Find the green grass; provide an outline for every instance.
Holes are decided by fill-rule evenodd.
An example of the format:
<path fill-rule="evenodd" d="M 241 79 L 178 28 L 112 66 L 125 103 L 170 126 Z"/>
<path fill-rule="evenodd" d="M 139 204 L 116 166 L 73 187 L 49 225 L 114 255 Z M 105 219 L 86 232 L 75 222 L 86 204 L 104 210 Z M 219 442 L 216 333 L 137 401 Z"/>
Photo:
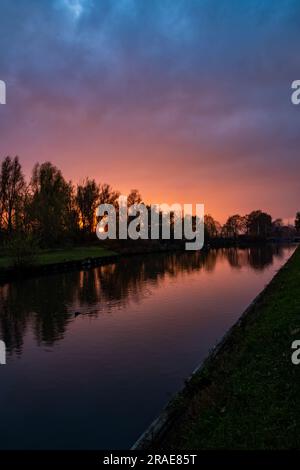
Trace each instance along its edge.
<path fill-rule="evenodd" d="M 180 418 L 158 446 L 171 449 L 300 449 L 300 366 L 293 365 L 291 361 L 291 345 L 293 341 L 300 338 L 300 249 L 297 250 L 287 264 L 276 276 L 255 305 L 239 326 L 234 327 L 231 335 L 217 356 L 206 361 L 204 369 L 195 375 L 185 392 L 174 401 L 173 407 L 179 414 Z"/>
<path fill-rule="evenodd" d="M 54 264 L 59 263 L 64 263 L 70 261 L 79 261 L 91 258 L 111 256 L 117 254 L 114 252 L 106 249 L 106 248 L 94 246 L 88 247 L 79 247 L 67 249 L 52 250 L 42 251 L 37 255 L 37 259 L 35 264 L 38 266 Z M 2 256 L 0 259 L 0 269 L 5 269 L 11 267 L 12 261 L 8 256 Z"/>

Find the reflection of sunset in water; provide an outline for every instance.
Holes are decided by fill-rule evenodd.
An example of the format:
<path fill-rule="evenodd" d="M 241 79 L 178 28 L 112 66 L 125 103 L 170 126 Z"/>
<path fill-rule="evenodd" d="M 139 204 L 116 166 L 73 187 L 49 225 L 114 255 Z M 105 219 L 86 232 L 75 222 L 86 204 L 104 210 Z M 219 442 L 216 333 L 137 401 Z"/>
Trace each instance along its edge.
<path fill-rule="evenodd" d="M 8 350 L 6 367 L 1 368 L 0 399 L 5 430 L 0 427 L 0 447 L 100 448 L 129 447 L 160 410 L 171 395 L 181 387 L 184 380 L 202 360 L 289 256 L 294 248 L 265 246 L 245 249 L 222 249 L 191 253 L 153 254 L 123 258 L 119 262 L 83 271 L 76 271 L 15 282 L 0 287 L 0 336 L 5 342 Z M 24 414 L 30 424 L 24 437 L 20 423 Z"/>

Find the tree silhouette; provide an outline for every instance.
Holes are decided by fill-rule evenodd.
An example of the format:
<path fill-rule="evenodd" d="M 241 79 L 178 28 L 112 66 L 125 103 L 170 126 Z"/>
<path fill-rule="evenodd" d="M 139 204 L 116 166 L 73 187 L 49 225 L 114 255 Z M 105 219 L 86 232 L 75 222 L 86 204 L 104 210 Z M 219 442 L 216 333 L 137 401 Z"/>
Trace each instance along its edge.
<path fill-rule="evenodd" d="M 86 178 L 83 184 L 77 186 L 76 201 L 79 210 L 81 226 L 85 232 L 92 233 L 95 226 L 95 213 L 98 203 L 99 203 L 100 189 L 95 180 Z"/>
<path fill-rule="evenodd" d="M 237 238 L 238 236 L 239 235 L 245 231 L 246 222 L 245 218 L 237 214 L 236 215 L 230 216 L 227 220 L 222 230 L 224 235 L 228 237 Z"/>
<path fill-rule="evenodd" d="M 1 241 L 24 238 L 39 242 L 40 247 L 61 246 L 65 243 L 76 243 L 81 240 L 86 240 L 85 234 L 90 239 L 94 235 L 96 224 L 96 209 L 99 204 L 112 204 L 116 207 L 118 225 L 118 199 L 121 194 L 107 183 L 99 184 L 93 179 L 87 178 L 75 188 L 71 181 L 67 182 L 59 169 L 50 162 L 34 165 L 29 185 L 26 184 L 18 157 L 12 158 L 8 156 L 2 161 L 0 173 L 0 229 Z M 288 238 L 293 235 L 290 227 L 285 227 L 280 218 L 272 222 L 272 216 L 260 210 L 256 210 L 245 216 L 237 214 L 229 216 L 223 227 L 209 214 L 204 215 L 205 237 L 206 241 L 222 237 L 238 239 L 245 234 L 253 239 L 266 239 L 271 235 Z M 148 231 L 150 239 L 152 220 L 158 219 L 159 233 L 159 239 L 162 239 L 161 233 L 162 213 L 147 205 L 149 226 Z M 128 206 L 142 202 L 142 197 L 138 189 L 131 189 L 127 199 Z M 174 240 L 174 213 L 170 213 L 170 237 Z M 298 211 L 295 222 L 295 229 L 300 233 L 300 213 Z M 195 217 L 193 217 L 193 226 L 195 227 Z M 135 216 L 129 216 L 129 221 Z"/>
<path fill-rule="evenodd" d="M 61 171 L 49 162 L 41 164 L 36 164 L 33 170 L 31 182 L 32 197 L 29 209 L 31 216 L 33 230 L 38 236 L 44 245 L 49 246 L 53 245 L 63 239 L 67 229 L 66 222 L 68 221 L 69 209 L 71 205 L 70 199 L 71 195 L 71 190 L 70 186 L 63 177 Z"/>
<path fill-rule="evenodd" d="M 20 223 L 21 211 L 21 207 L 25 189 L 25 181 L 17 155 L 13 160 L 11 157 L 7 156 L 2 163 L 0 175 L 0 220 L 1 228 L 7 228 L 9 235 L 12 231 L 14 226 Z"/>
<path fill-rule="evenodd" d="M 248 236 L 249 235 L 262 238 L 266 238 L 271 233 L 272 227 L 272 216 L 260 210 L 257 210 L 252 212 L 246 216 L 246 224 Z"/>

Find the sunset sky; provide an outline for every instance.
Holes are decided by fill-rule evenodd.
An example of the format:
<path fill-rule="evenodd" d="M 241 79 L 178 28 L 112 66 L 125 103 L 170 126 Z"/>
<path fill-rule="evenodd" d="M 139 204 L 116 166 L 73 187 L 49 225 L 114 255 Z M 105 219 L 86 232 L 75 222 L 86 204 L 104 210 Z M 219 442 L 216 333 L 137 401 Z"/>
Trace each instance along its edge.
<path fill-rule="evenodd" d="M 299 54 L 300 38 L 300 0 L 154 0 L 0 0 L 0 79 L 7 83 L 7 105 L 0 105 L 0 157 L 19 155 L 25 172 L 29 176 L 34 162 L 50 160 L 62 170 L 65 177 L 77 183 L 85 176 L 95 177 L 99 182 L 107 182 L 125 194 L 132 188 L 139 188 L 146 202 L 204 203 L 207 211 L 223 222 L 229 214 L 245 213 L 258 208 L 269 211 L 273 216 L 292 220 L 300 206 L 300 107 L 291 104 L 291 82 L 300 78 Z"/>

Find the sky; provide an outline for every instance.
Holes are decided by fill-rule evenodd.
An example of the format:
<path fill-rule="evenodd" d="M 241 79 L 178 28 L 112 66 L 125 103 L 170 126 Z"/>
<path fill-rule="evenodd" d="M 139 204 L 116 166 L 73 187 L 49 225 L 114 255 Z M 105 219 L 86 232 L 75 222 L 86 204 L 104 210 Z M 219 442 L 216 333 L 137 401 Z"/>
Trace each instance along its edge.
<path fill-rule="evenodd" d="M 18 155 L 28 178 L 34 163 L 49 160 L 61 169 L 66 179 L 77 183 L 87 176 L 109 183 L 124 194 L 137 187 L 146 203 L 204 203 L 206 211 L 223 223 L 230 214 L 245 214 L 254 209 L 266 210 L 276 217 L 292 221 L 300 205 L 300 107 L 291 103 L 291 83 L 300 77 L 299 55 L 300 33 L 300 0 L 166 0 L 0 0 L 0 79 L 7 83 L 7 105 L 0 105 L 0 160 L 7 155 Z"/>

